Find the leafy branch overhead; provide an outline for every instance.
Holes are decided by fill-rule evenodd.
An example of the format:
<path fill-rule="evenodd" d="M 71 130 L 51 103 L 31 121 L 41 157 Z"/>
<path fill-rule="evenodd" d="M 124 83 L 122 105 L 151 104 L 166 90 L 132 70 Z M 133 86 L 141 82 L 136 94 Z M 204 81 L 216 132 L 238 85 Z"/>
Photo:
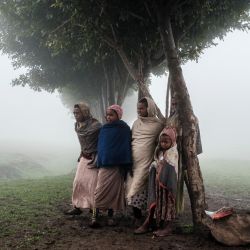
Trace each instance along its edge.
<path fill-rule="evenodd" d="M 139 89 L 139 95 L 150 96 L 147 83 L 150 73 L 160 75 L 168 71 L 172 94 L 174 94 L 177 102 L 176 122 L 181 126 L 181 138 L 180 142 L 181 154 L 181 161 L 185 169 L 185 181 L 190 198 L 194 225 L 198 228 L 206 223 L 204 213 L 206 203 L 202 176 L 197 155 L 198 122 L 193 112 L 191 102 L 180 64 L 190 60 L 197 60 L 204 50 L 209 47 L 215 45 L 215 38 L 223 39 L 227 32 L 237 29 L 250 30 L 249 0 L 223 0 L 219 1 L 211 0 L 140 0 L 136 1 L 108 0 L 88 0 L 77 1 L 55 0 L 25 0 L 21 1 L 13 0 L 2 0 L 0 4 L 0 49 L 11 57 L 16 67 L 26 66 L 28 72 L 15 80 L 13 84 L 28 85 L 36 90 L 45 89 L 49 91 L 59 90 L 62 94 L 62 99 L 68 106 L 82 99 L 88 100 L 98 113 L 99 118 L 103 117 L 103 110 L 110 104 L 115 102 L 121 104 L 130 90 Z M 158 108 L 158 117 L 164 120 L 164 117 Z"/>
<path fill-rule="evenodd" d="M 203 50 L 215 44 L 215 38 L 223 39 L 226 33 L 235 29 L 249 29 L 249 4 L 247 0 L 201 1 L 165 1 L 161 0 L 147 1 L 88 0 L 78 1 L 54 0 L 48 1 L 40 0 L 36 1 L 28 0 L 21 1 L 7 0 L 0 2 L 1 19 L 0 38 L 0 49 L 11 57 L 15 67 L 27 67 L 27 73 L 14 80 L 13 84 L 28 85 L 36 90 L 44 89 L 51 92 L 58 88 L 61 92 L 64 87 L 74 84 L 74 88 L 79 85 L 92 89 L 95 84 L 100 88 L 107 79 L 103 68 L 104 64 L 108 66 L 113 65 L 119 60 L 119 67 L 122 71 L 127 70 L 130 75 L 129 86 L 133 86 L 132 82 L 145 82 L 151 72 L 158 75 L 163 74 L 167 69 L 166 58 L 159 31 L 159 23 L 157 17 L 156 7 L 163 12 L 165 16 L 170 16 L 174 39 L 177 47 L 180 60 L 183 64 L 188 60 L 197 60 Z M 120 79 L 123 85 L 126 81 Z M 83 91 L 82 98 L 86 97 Z M 115 79 L 119 78 L 118 72 Z"/>

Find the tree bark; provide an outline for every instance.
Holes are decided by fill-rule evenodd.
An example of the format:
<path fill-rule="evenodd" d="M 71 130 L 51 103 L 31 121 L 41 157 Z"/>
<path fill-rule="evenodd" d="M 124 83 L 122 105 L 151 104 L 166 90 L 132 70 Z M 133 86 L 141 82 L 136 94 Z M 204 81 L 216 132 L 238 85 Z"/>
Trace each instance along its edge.
<path fill-rule="evenodd" d="M 203 218 L 206 216 L 204 211 L 206 206 L 205 199 L 205 194 L 203 182 L 196 150 L 197 126 L 197 121 L 194 115 L 190 99 L 178 57 L 174 41 L 170 19 L 170 17 L 164 17 L 159 9 L 157 9 L 157 15 L 160 33 L 163 46 L 167 60 L 169 70 L 171 77 L 173 91 L 175 92 L 177 101 L 177 109 L 183 133 L 183 145 L 182 145 L 186 168 L 187 168 L 187 174 L 189 182 L 189 190 L 194 226 L 197 229 L 203 226 Z"/>
<path fill-rule="evenodd" d="M 146 84 L 145 83 L 144 77 L 140 75 L 132 64 L 128 59 L 126 55 L 122 49 L 121 48 L 117 48 L 117 51 L 120 56 L 120 57 L 132 78 L 133 79 L 137 82 L 138 87 L 140 91 L 138 95 L 138 97 L 142 95 L 143 96 L 151 98 L 153 100 L 154 100 L 150 93 Z M 156 106 L 157 114 L 158 118 L 164 121 L 165 121 L 165 118 L 161 112 L 157 104 L 155 104 Z"/>
<path fill-rule="evenodd" d="M 125 67 L 132 78 L 133 79 L 137 82 L 138 86 L 138 87 L 143 95 L 144 96 L 151 98 L 153 100 L 154 100 L 149 92 L 148 88 L 147 87 L 144 83 L 144 79 L 142 80 L 136 69 L 132 63 L 129 60 L 126 54 L 122 48 L 121 46 L 118 46 L 117 41 L 113 41 L 113 40 L 106 36 L 102 36 L 103 41 L 107 43 L 110 47 L 116 50 L 121 59 L 124 64 Z M 155 102 L 157 113 L 158 118 L 162 120 L 163 121 L 165 121 L 165 117 L 164 116 L 161 112 L 159 108 Z"/>
<path fill-rule="evenodd" d="M 166 104 L 165 115 L 166 119 L 169 115 L 169 107 L 170 99 L 169 101 L 170 97 L 170 92 L 171 80 L 171 76 L 169 72 L 167 85 L 166 98 Z"/>
<path fill-rule="evenodd" d="M 124 79 L 122 79 L 119 75 L 119 83 L 118 85 L 120 86 L 118 90 L 117 99 L 117 104 L 121 106 L 123 103 L 125 99 L 125 98 L 127 95 L 129 88 L 130 87 L 132 83 L 131 84 L 131 79 L 129 73 L 126 74 L 128 75 L 124 78 L 126 79 L 124 83 Z"/>

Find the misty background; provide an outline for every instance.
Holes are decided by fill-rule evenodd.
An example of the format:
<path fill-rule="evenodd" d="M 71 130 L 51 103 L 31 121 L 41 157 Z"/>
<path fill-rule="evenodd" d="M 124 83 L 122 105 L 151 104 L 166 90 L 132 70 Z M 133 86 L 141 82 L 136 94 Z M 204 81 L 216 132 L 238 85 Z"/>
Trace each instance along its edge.
<path fill-rule="evenodd" d="M 221 159 L 238 162 L 242 162 L 250 167 L 249 143 L 250 139 L 249 129 L 250 125 L 249 109 L 250 105 L 250 68 L 249 64 L 250 52 L 250 33 L 236 31 L 227 35 L 223 42 L 216 39 L 217 46 L 205 50 L 198 62 L 189 62 L 183 65 L 184 76 L 186 81 L 194 111 L 199 120 L 203 147 L 203 154 L 199 157 L 201 161 L 201 167 L 209 166 L 208 162 L 215 159 Z M 59 93 L 35 92 L 28 87 L 10 86 L 11 81 L 26 69 L 14 70 L 8 57 L 4 55 L 0 55 L 1 74 L 0 91 L 0 165 L 21 166 L 35 165 L 37 169 L 41 169 L 41 175 L 48 174 L 57 174 L 68 173 L 76 166 L 80 148 L 77 137 L 74 131 L 74 121 L 71 110 L 66 109 L 61 102 Z M 161 110 L 165 113 L 165 101 L 167 81 L 167 76 L 159 77 L 152 76 L 151 93 Z M 136 108 L 137 94 L 126 98 L 123 106 L 124 110 L 124 119 L 130 126 L 136 118 Z"/>

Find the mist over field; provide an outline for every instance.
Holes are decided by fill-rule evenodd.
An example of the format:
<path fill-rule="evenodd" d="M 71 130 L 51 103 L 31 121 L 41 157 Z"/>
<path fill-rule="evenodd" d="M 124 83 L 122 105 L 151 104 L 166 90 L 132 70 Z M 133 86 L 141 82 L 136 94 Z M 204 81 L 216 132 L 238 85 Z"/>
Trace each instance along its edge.
<path fill-rule="evenodd" d="M 6 0 L 0 2 L 0 234 L 0 249 L 143 249 L 218 249 L 241 249 L 250 246 L 250 135 L 249 131 L 250 83 L 249 59 L 250 55 L 250 1 L 158 1 L 50 1 Z M 129 139 L 130 132 L 123 123 L 115 122 L 123 113 L 122 118 L 131 128 L 137 118 L 137 103 L 140 96 L 151 96 L 158 108 L 158 119 L 168 118 L 166 99 L 168 95 L 176 96 L 178 114 L 182 124 L 176 124 L 177 128 L 183 127 L 183 134 L 179 133 L 181 141 L 175 138 L 172 132 L 160 138 L 160 150 L 150 172 L 141 165 L 148 161 L 156 146 L 152 140 L 157 134 L 159 123 L 150 119 L 138 126 L 140 137 L 134 140 L 134 165 L 130 166 L 131 158 L 129 146 L 125 139 Z M 98 124 L 81 105 L 74 107 L 82 101 L 89 104 L 91 115 L 104 124 L 106 114 L 108 123 L 101 132 L 99 154 L 98 162 L 103 168 L 99 171 L 95 166 L 95 159 L 91 161 L 88 153 L 95 149 L 96 145 L 87 141 L 87 147 L 82 141 L 84 135 L 95 142 Z M 203 152 L 196 157 L 194 150 L 197 131 L 198 124 Z M 122 105 L 123 112 L 118 107 L 117 113 L 104 111 L 112 104 Z M 145 104 L 138 106 L 146 116 Z M 120 130 L 124 137 L 116 136 Z M 177 150 L 182 164 L 177 160 Z M 82 151 L 77 134 L 81 141 Z"/>
<path fill-rule="evenodd" d="M 250 34 L 238 31 L 229 34 L 224 41 L 218 41 L 218 46 L 206 50 L 198 62 L 189 62 L 182 67 L 191 98 L 195 114 L 199 118 L 203 148 L 203 153 L 200 157 L 202 169 L 213 168 L 211 159 L 223 159 L 221 166 L 216 164 L 227 171 L 227 167 L 236 167 L 239 161 L 245 166 L 244 171 L 250 171 L 250 156 L 249 147 L 250 135 L 249 131 L 250 123 L 248 112 L 250 105 L 249 92 L 250 84 L 249 65 L 248 61 L 250 57 Z M 19 177 L 44 176 L 69 173 L 76 166 L 80 148 L 77 137 L 74 131 L 74 120 L 70 110 L 63 105 L 59 97 L 59 93 L 35 92 L 27 87 L 10 87 L 10 82 L 26 69 L 14 71 L 8 58 L 2 55 L 0 59 L 1 68 L 0 99 L 0 112 L 1 116 L 0 129 L 0 171 L 3 179 L 8 176 Z M 165 106 L 166 84 L 167 80 L 166 76 L 159 78 L 152 75 L 150 90 L 160 108 L 164 112 Z M 136 107 L 137 93 L 126 98 L 123 106 L 124 110 L 124 119 L 130 126 L 136 118 Z M 3 171 L 6 167 L 19 169 L 11 172 Z M 237 44 L 237 50 L 234 49 Z M 34 169 L 31 172 L 32 165 Z"/>

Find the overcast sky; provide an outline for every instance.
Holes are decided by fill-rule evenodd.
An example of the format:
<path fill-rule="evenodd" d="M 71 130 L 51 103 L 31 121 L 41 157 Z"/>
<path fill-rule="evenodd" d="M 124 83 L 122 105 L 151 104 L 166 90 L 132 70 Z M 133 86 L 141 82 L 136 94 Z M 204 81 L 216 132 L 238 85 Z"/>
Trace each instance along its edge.
<path fill-rule="evenodd" d="M 199 119 L 204 152 L 202 157 L 211 158 L 250 159 L 250 135 L 249 131 L 250 125 L 250 118 L 249 114 L 250 100 L 249 96 L 250 90 L 250 34 L 237 31 L 227 35 L 224 41 L 219 41 L 217 46 L 206 50 L 198 62 L 190 62 L 183 66 L 184 75 L 189 91 L 195 114 Z M 21 71 L 14 71 L 7 56 L 0 55 L 0 64 L 1 68 L 0 83 L 0 150 L 7 147 L 16 150 L 23 148 L 27 145 L 32 145 L 33 148 L 47 147 L 67 148 L 71 150 L 78 150 L 79 146 L 73 128 L 74 121 L 68 111 L 61 103 L 57 93 L 51 94 L 44 92 L 35 92 L 26 87 L 11 87 L 10 83 Z M 159 78 L 153 77 L 151 89 L 153 96 L 164 112 L 167 79 L 165 77 Z M 135 98 L 131 98 L 125 102 L 124 109 L 125 112 L 134 112 L 135 119 Z M 129 117 L 125 115 L 125 120 Z"/>

